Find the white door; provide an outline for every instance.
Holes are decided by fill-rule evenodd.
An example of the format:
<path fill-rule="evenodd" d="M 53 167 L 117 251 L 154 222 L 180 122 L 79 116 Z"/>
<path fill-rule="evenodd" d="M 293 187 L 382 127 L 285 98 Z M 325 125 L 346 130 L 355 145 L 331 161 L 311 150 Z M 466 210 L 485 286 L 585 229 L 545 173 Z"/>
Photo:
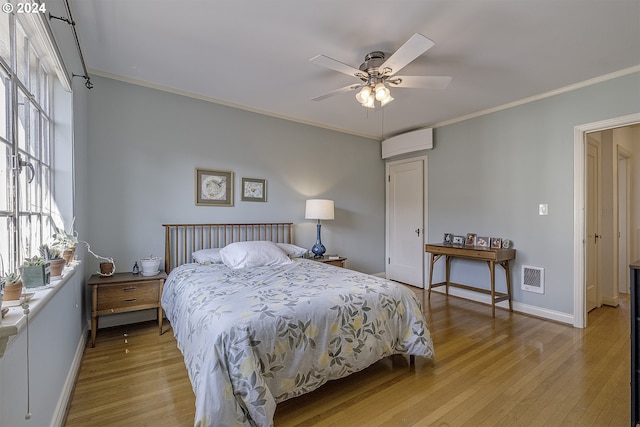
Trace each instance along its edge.
<path fill-rule="evenodd" d="M 628 214 L 629 210 L 628 199 L 628 157 L 619 153 L 618 162 L 618 289 L 620 293 L 629 293 L 629 275 L 628 244 Z"/>
<path fill-rule="evenodd" d="M 419 287 L 424 289 L 424 179 L 425 160 L 408 160 L 407 161 L 391 162 L 387 165 L 387 251 L 386 278 Z"/>
<path fill-rule="evenodd" d="M 586 307 L 587 313 L 597 307 L 598 303 L 598 262 L 599 258 L 598 253 L 598 226 L 599 184 L 599 154 L 598 147 L 591 143 L 587 143 L 586 170 L 586 225 L 586 270 Z"/>

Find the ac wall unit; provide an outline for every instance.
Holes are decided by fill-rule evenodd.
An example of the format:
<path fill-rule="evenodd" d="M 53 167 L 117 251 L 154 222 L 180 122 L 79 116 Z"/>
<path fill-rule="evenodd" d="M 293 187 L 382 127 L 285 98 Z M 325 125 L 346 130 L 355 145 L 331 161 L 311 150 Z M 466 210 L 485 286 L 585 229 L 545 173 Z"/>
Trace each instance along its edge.
<path fill-rule="evenodd" d="M 398 135 L 394 137 L 385 140 L 381 142 L 382 150 L 382 158 L 386 159 L 404 154 L 417 152 L 432 149 L 433 147 L 433 128 L 427 128 Z"/>

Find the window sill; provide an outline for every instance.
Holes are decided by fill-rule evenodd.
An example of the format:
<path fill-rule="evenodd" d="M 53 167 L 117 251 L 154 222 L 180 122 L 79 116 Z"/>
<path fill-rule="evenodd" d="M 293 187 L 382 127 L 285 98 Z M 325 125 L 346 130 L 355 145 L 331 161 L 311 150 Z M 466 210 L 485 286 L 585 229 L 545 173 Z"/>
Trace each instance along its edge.
<path fill-rule="evenodd" d="M 69 280 L 72 276 L 78 272 L 81 261 L 75 261 L 64 268 L 63 274 L 61 279 L 43 287 L 28 289 L 35 294 L 29 302 L 29 316 L 32 320 L 47 303 Z M 26 328 L 27 320 L 22 307 L 18 305 L 10 308 L 4 319 L 0 319 L 0 358 L 4 355 L 5 351 L 12 341 L 22 330 Z"/>

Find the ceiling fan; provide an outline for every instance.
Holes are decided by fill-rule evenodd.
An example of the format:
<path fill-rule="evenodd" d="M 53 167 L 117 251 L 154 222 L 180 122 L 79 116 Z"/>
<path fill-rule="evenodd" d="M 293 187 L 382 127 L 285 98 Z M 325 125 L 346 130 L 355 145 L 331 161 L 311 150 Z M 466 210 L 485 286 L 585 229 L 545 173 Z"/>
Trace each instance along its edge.
<path fill-rule="evenodd" d="M 311 99 L 319 101 L 338 94 L 360 89 L 356 95 L 356 99 L 366 108 L 375 108 L 377 100 L 380 106 L 384 106 L 394 99 L 390 94 L 389 87 L 432 89 L 445 89 L 453 78 L 449 76 L 398 76 L 396 73 L 436 44 L 433 41 L 417 32 L 387 59 L 384 52 L 374 51 L 367 54 L 364 61 L 358 69 L 324 55 L 318 55 L 310 59 L 310 62 L 360 79 L 361 83 L 350 85 L 327 93 Z"/>

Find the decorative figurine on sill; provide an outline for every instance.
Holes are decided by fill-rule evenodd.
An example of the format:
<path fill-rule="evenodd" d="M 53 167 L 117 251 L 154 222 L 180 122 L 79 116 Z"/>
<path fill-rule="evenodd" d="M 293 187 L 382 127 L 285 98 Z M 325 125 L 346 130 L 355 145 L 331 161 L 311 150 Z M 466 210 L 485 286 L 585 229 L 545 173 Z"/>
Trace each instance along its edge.
<path fill-rule="evenodd" d="M 139 274 L 139 267 L 137 262 L 135 262 L 132 270 L 132 273 L 135 275 Z"/>

